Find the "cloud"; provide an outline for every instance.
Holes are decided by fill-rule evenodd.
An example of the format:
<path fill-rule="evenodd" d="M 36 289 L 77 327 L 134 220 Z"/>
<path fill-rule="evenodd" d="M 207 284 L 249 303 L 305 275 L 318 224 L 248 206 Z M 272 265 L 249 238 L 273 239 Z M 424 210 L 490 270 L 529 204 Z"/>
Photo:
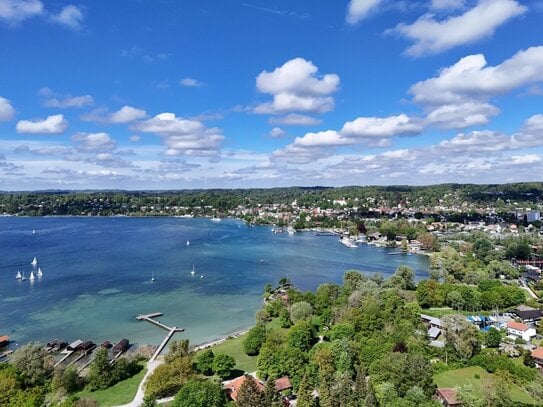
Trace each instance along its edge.
<path fill-rule="evenodd" d="M 308 133 L 301 137 L 297 137 L 294 142 L 294 146 L 299 147 L 335 147 L 344 145 L 353 144 L 353 140 L 345 137 L 336 131 L 331 130 L 314 133 Z"/>
<path fill-rule="evenodd" d="M 461 133 L 449 140 L 445 140 L 439 143 L 439 147 L 443 149 L 456 151 L 457 152 L 489 152 L 502 151 L 510 148 L 510 138 L 503 134 L 487 130 L 485 131 L 475 131 L 465 134 Z"/>
<path fill-rule="evenodd" d="M 9 24 L 15 25 L 29 18 L 41 15 L 44 13 L 44 7 L 42 2 L 38 0 L 0 0 L 0 20 L 3 20 Z"/>
<path fill-rule="evenodd" d="M 81 119 L 85 121 L 91 121 L 101 123 L 120 124 L 129 123 L 138 120 L 146 118 L 147 114 L 145 110 L 135 108 L 131 106 L 125 105 L 117 111 L 111 113 L 105 108 L 100 108 L 94 110 L 88 114 L 82 116 Z"/>
<path fill-rule="evenodd" d="M 340 80 L 339 76 L 335 74 L 317 75 L 318 69 L 313 63 L 302 58 L 296 58 L 286 62 L 272 72 L 262 71 L 256 79 L 256 86 L 259 91 L 273 96 L 273 100 L 255 107 L 254 112 L 260 114 L 282 114 L 291 112 L 322 113 L 332 110 L 334 106 L 334 99 L 329 95 L 337 91 Z"/>
<path fill-rule="evenodd" d="M 71 154 L 73 153 L 73 149 L 68 147 L 63 146 L 43 147 L 36 148 L 32 148 L 28 145 L 18 145 L 13 151 L 18 154 L 30 154 L 46 156 L 61 156 Z"/>
<path fill-rule="evenodd" d="M 103 132 L 97 133 L 84 133 L 80 132 L 73 135 L 71 139 L 76 145 L 77 151 L 84 153 L 109 153 L 115 150 L 117 146 L 116 141 L 111 138 L 108 134 Z"/>
<path fill-rule="evenodd" d="M 15 115 L 15 111 L 11 104 L 9 100 L 0 96 L 0 122 L 4 121 L 8 121 L 13 119 Z"/>
<path fill-rule="evenodd" d="M 16 126 L 16 130 L 18 133 L 35 134 L 60 134 L 65 132 L 68 127 L 68 123 L 62 114 L 48 116 L 45 120 L 37 120 L 33 121 L 27 120 L 22 120 L 18 122 Z"/>
<path fill-rule="evenodd" d="M 437 77 L 418 82 L 410 88 L 410 93 L 413 94 L 413 99 L 416 103 L 424 105 L 437 105 L 459 103 L 476 100 L 485 100 L 491 97 L 509 92 L 514 89 L 543 81 L 543 46 L 529 48 L 518 52 L 511 58 L 496 66 L 488 66 L 484 55 L 480 54 L 467 56 L 461 59 L 455 64 L 442 70 Z"/>
<path fill-rule="evenodd" d="M 62 95 L 54 93 L 50 88 L 44 87 L 38 93 L 42 96 L 46 98 L 43 103 L 44 107 L 55 108 L 78 108 L 87 106 L 91 106 L 94 104 L 94 100 L 92 96 L 88 95 L 73 96 L 68 94 L 69 95 Z"/>
<path fill-rule="evenodd" d="M 539 114 L 531 117 L 525 121 L 519 132 L 515 133 L 512 137 L 512 144 L 513 148 L 525 148 L 543 146 L 543 114 Z"/>
<path fill-rule="evenodd" d="M 286 134 L 286 132 L 282 129 L 278 127 L 274 127 L 269 133 L 269 137 L 274 138 L 280 138 L 285 136 Z"/>
<path fill-rule="evenodd" d="M 356 24 L 367 17 L 371 12 L 375 10 L 377 6 L 379 6 L 382 0 L 350 0 L 347 10 L 346 21 L 348 24 L 352 25 Z"/>
<path fill-rule="evenodd" d="M 220 153 L 220 148 L 224 137 L 219 129 L 215 128 L 208 128 L 200 121 L 187 119 L 176 117 L 174 113 L 162 113 L 152 118 L 142 122 L 135 123 L 132 128 L 137 131 L 156 134 L 162 137 L 163 141 L 167 148 L 165 154 L 168 156 L 185 155 L 211 157 L 217 157 Z"/>
<path fill-rule="evenodd" d="M 142 138 L 138 135 L 133 135 L 129 137 L 129 141 L 130 141 L 135 143 L 140 141 L 141 139 Z"/>
<path fill-rule="evenodd" d="M 461 15 L 450 17 L 444 20 L 437 20 L 433 14 L 425 14 L 411 25 L 401 23 L 388 32 L 395 32 L 415 42 L 406 51 L 407 55 L 418 56 L 428 54 L 435 54 L 460 45 L 471 43 L 486 37 L 492 36 L 496 29 L 512 18 L 523 14 L 527 11 L 527 7 L 521 5 L 515 0 L 479 0 L 476 6 Z"/>
<path fill-rule="evenodd" d="M 245 7 L 250 8 L 261 11 L 266 13 L 284 17 L 293 17 L 304 20 L 309 18 L 311 15 L 304 13 L 301 14 L 293 11 L 287 10 L 283 10 L 274 8 L 258 6 L 250 3 L 243 3 L 242 5 Z"/>
<path fill-rule="evenodd" d="M 199 81 L 196 79 L 188 77 L 181 79 L 179 82 L 182 86 L 187 87 L 200 87 L 204 86 L 204 83 Z"/>
<path fill-rule="evenodd" d="M 273 125 L 277 125 L 302 126 L 313 126 L 321 124 L 322 122 L 321 120 L 311 116 L 296 113 L 292 113 L 285 116 L 277 117 L 273 117 L 269 119 L 269 123 Z"/>
<path fill-rule="evenodd" d="M 401 113 L 400 115 L 381 118 L 375 117 L 360 117 L 351 122 L 346 122 L 340 133 L 346 136 L 360 138 L 388 138 L 400 135 L 412 135 L 420 133 L 423 128 L 422 123 Z"/>
<path fill-rule="evenodd" d="M 490 121 L 490 117 L 495 116 L 501 111 L 498 108 L 488 103 L 470 102 L 464 103 L 443 105 L 436 108 L 429 113 L 426 118 L 426 122 L 443 129 L 461 129 L 477 125 L 485 125 Z"/>
<path fill-rule="evenodd" d="M 537 163 L 541 162 L 541 158 L 539 155 L 533 154 L 527 154 L 529 155 L 524 155 L 512 156 L 511 159 L 511 164 L 514 165 L 524 165 Z"/>
<path fill-rule="evenodd" d="M 463 8 L 465 4 L 465 0 L 432 0 L 431 4 L 431 8 L 435 10 L 451 10 Z"/>
<path fill-rule="evenodd" d="M 50 18 L 52 22 L 59 24 L 71 29 L 75 30 L 79 30 L 82 28 L 82 24 L 84 16 L 80 8 L 74 5 L 67 5 L 57 14 L 52 15 Z"/>

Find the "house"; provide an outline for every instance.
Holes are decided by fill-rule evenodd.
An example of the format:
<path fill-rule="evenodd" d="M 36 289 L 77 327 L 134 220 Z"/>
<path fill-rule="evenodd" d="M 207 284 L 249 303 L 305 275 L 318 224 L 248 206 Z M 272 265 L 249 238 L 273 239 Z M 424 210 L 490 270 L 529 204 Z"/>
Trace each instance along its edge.
<path fill-rule="evenodd" d="M 512 321 L 508 321 L 506 325 L 507 334 L 513 336 L 520 338 L 527 342 L 531 340 L 535 335 L 536 337 L 536 332 L 535 328 L 529 326 L 523 323 Z"/>
<path fill-rule="evenodd" d="M 543 347 L 537 347 L 536 349 L 532 350 L 531 355 L 533 358 L 537 368 L 541 369 L 542 367 L 543 369 Z"/>
<path fill-rule="evenodd" d="M 457 400 L 457 391 L 453 388 L 438 388 L 436 391 L 436 398 L 440 401 L 443 406 L 448 407 L 461 406 L 461 402 Z"/>
<path fill-rule="evenodd" d="M 533 323 L 538 321 L 543 318 L 543 311 L 530 307 L 521 305 L 517 309 L 512 312 L 525 323 Z"/>
<path fill-rule="evenodd" d="M 283 391 L 292 389 L 292 385 L 291 384 L 288 376 L 286 376 L 276 379 L 274 385 L 276 392 L 282 393 Z"/>
<path fill-rule="evenodd" d="M 76 340 L 68 345 L 67 348 L 68 351 L 73 351 L 78 350 L 83 343 L 83 341 L 81 340 Z"/>
<path fill-rule="evenodd" d="M 239 390 L 249 375 L 245 375 L 241 376 L 228 381 L 223 382 L 223 389 L 225 390 L 227 397 L 236 402 Z M 264 384 L 257 378 L 253 377 L 259 390 L 260 391 L 264 391 Z"/>

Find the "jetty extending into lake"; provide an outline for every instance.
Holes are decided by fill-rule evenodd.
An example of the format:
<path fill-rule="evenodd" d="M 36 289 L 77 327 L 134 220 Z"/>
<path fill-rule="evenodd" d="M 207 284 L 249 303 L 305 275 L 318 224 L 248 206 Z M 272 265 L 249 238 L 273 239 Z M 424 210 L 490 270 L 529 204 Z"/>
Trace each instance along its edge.
<path fill-rule="evenodd" d="M 164 339 L 158 347 L 150 359 L 150 362 L 154 362 L 160 354 L 174 334 L 178 332 L 182 332 L 186 329 L 175 327 L 170 327 L 160 322 L 152 319 L 163 315 L 163 314 L 159 312 L 153 313 L 144 315 L 140 315 L 135 318 L 138 320 L 147 321 L 159 327 L 168 331 L 168 333 Z"/>

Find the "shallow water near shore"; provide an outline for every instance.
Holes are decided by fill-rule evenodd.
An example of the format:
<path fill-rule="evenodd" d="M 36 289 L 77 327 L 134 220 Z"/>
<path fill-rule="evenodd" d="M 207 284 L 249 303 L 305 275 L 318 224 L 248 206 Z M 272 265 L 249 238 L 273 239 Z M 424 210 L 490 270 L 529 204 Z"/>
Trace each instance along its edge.
<path fill-rule="evenodd" d="M 193 344 L 206 342 L 251 326 L 256 312 L 262 304 L 262 289 L 267 282 L 274 283 L 286 275 L 298 288 L 314 290 L 320 284 L 327 282 L 340 283 L 345 270 L 354 269 L 369 273 L 380 272 L 387 278 L 402 263 L 414 268 L 418 279 L 428 274 L 428 258 L 420 255 L 390 255 L 394 250 L 364 245 L 351 250 L 338 243 L 336 237 L 315 236 L 312 232 L 289 234 L 272 234 L 269 227 L 250 227 L 237 220 L 212 222 L 208 219 L 111 217 L 107 218 L 63 217 L 29 218 L 1 217 L 0 224 L 0 335 L 9 335 L 17 344 L 34 341 L 89 339 L 97 342 L 127 338 L 133 343 L 159 343 L 166 332 L 146 322 L 136 321 L 135 316 L 143 313 L 162 312 L 161 322 L 171 326 L 185 327 L 186 331 L 177 337 L 188 337 Z M 41 279 L 19 281 L 14 278 L 18 270 L 29 276 L 33 257 L 37 258 L 44 275 Z M 196 272 L 192 275 L 193 264 Z"/>

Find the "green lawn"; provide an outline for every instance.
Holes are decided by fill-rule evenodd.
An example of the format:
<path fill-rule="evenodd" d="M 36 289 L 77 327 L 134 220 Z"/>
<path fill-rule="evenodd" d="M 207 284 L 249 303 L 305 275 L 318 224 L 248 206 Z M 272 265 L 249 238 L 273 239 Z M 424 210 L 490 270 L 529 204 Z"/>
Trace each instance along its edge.
<path fill-rule="evenodd" d="M 256 356 L 248 356 L 244 353 L 243 348 L 243 342 L 247 334 L 243 334 L 235 338 L 230 338 L 220 344 L 216 345 L 211 348 L 215 354 L 222 353 L 232 356 L 236 360 L 236 364 L 235 368 L 244 372 L 253 372 L 257 369 L 256 366 Z M 202 351 L 196 352 L 201 353 Z"/>
<path fill-rule="evenodd" d="M 236 364 L 235 368 L 241 371 L 250 373 L 257 370 L 256 361 L 258 356 L 247 356 L 243 350 L 243 342 L 247 334 L 243 334 L 236 338 L 230 338 L 220 344 L 216 345 L 211 348 L 215 354 L 222 353 L 232 356 L 236 360 Z M 276 318 L 266 324 L 268 329 L 280 329 L 280 322 L 278 318 Z M 197 354 L 202 352 L 200 350 Z"/>
<path fill-rule="evenodd" d="M 452 388 L 459 387 L 469 384 L 473 387 L 473 392 L 476 397 L 481 398 L 483 397 L 483 386 L 482 381 L 486 378 L 492 376 L 489 372 L 477 366 L 442 372 L 434 376 L 434 381 L 438 387 L 448 387 Z M 521 388 L 515 384 L 511 391 L 511 397 L 512 401 L 522 403 L 529 405 L 536 405 L 535 400 Z M 480 378 L 478 379 L 474 377 L 477 373 Z"/>
<path fill-rule="evenodd" d="M 145 368 L 136 375 L 113 386 L 107 389 L 92 392 L 84 390 L 75 395 L 81 398 L 88 398 L 96 400 L 100 407 L 104 407 L 115 406 L 128 403 L 133 399 L 137 391 L 138 387 L 146 372 Z"/>

